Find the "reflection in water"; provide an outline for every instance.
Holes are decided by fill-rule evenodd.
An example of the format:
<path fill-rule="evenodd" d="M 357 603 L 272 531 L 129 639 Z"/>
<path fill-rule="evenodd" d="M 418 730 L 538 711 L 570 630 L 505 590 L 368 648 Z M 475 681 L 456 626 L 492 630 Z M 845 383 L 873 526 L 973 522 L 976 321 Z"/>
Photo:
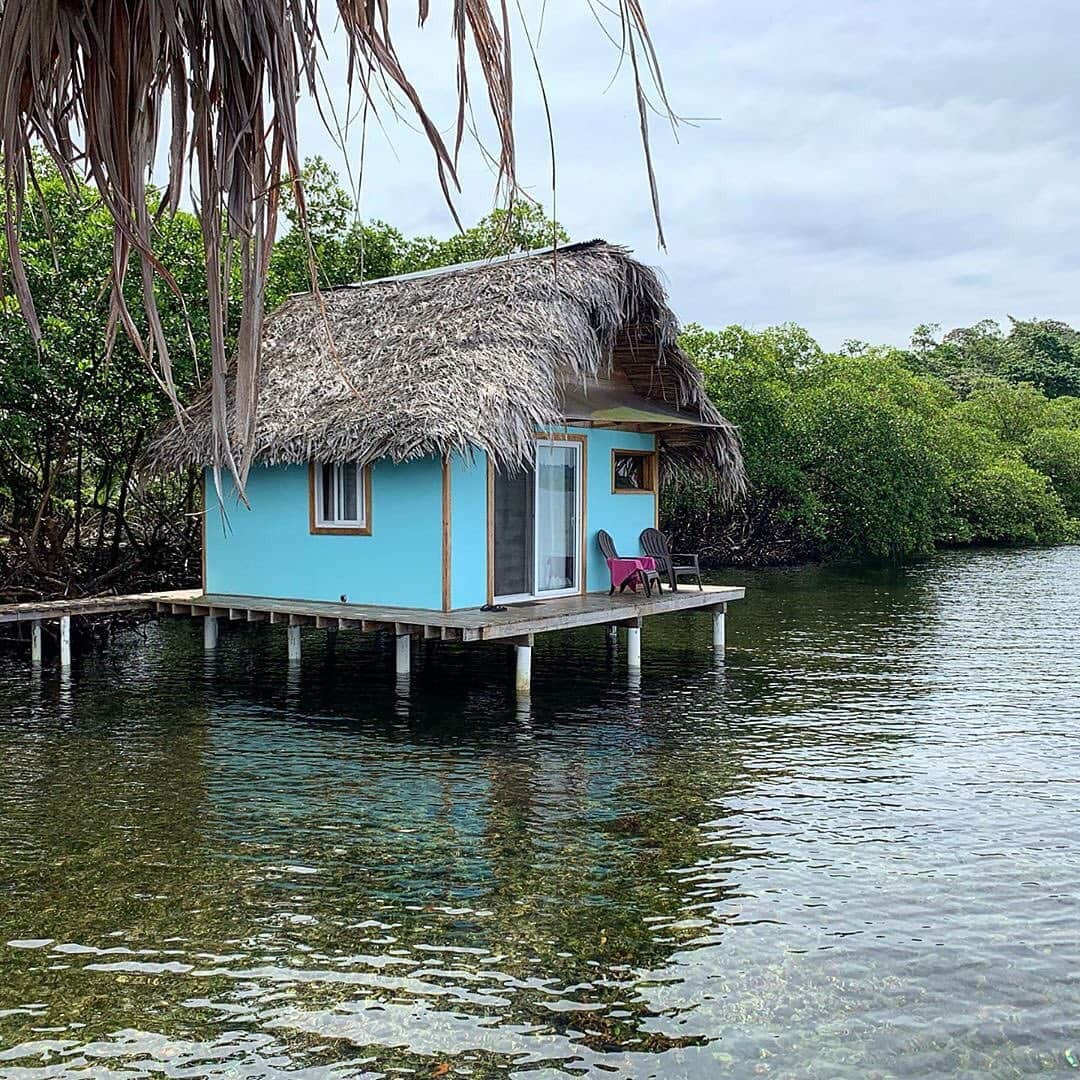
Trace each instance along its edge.
<path fill-rule="evenodd" d="M 624 648 L 610 657 L 602 630 L 561 635 L 537 646 L 532 702 L 515 702 L 510 649 L 417 648 L 412 679 L 398 680 L 385 642 L 343 634 L 329 651 L 318 633 L 306 635 L 303 666 L 286 664 L 284 636 L 268 628 L 228 625 L 217 657 L 180 621 L 129 637 L 82 661 L 66 684 L 51 670 L 35 682 L 22 657 L 0 665 L 0 1076 L 432 1076 L 812 1077 L 1030 1075 L 1069 1071 L 1080 1053 L 1075 896 L 1080 885 L 1080 802 L 1072 757 L 1080 705 L 1080 646 L 1070 631 L 1080 613 L 1076 551 L 952 554 L 903 572 L 784 572 L 749 576 L 750 599 L 730 609 L 728 664 L 713 664 L 710 618 L 698 615 L 648 623 L 642 674 L 628 679 Z"/>

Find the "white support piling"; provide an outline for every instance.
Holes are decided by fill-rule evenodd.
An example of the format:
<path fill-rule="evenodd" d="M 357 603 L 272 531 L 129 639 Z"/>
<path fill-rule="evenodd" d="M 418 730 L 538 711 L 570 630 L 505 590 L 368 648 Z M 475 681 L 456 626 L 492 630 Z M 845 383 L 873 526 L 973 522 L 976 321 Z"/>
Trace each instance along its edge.
<path fill-rule="evenodd" d="M 713 646 L 715 655 L 720 659 L 724 657 L 726 645 L 726 605 L 720 605 L 713 609 Z"/>
<path fill-rule="evenodd" d="M 60 643 L 60 664 L 62 668 L 67 668 L 71 666 L 71 621 L 70 616 L 62 616 L 59 621 Z"/>
<path fill-rule="evenodd" d="M 642 665 L 641 654 L 641 627 L 640 623 L 636 626 L 627 627 L 627 666 L 632 671 L 639 671 Z"/>
<path fill-rule="evenodd" d="M 204 644 L 204 650 L 211 651 L 216 649 L 218 644 L 219 630 L 219 624 L 218 617 L 214 616 L 203 616 Z"/>
<path fill-rule="evenodd" d="M 301 659 L 301 628 L 298 624 L 287 627 L 287 637 L 288 659 L 291 664 L 299 663 Z"/>
<path fill-rule="evenodd" d="M 411 713 L 411 678 L 407 675 L 395 675 L 395 713 L 400 719 L 409 720 Z"/>
<path fill-rule="evenodd" d="M 516 692 L 519 697 L 529 697 L 531 693 L 531 676 L 533 648 L 531 644 L 516 645 L 516 675 L 515 684 Z"/>
<path fill-rule="evenodd" d="M 36 668 L 42 666 L 43 656 L 43 648 L 42 625 L 40 620 L 34 620 L 31 624 L 31 660 L 32 666 Z"/>
<path fill-rule="evenodd" d="M 400 634 L 395 636 L 395 671 L 398 676 L 408 676 L 411 669 L 411 634 Z"/>

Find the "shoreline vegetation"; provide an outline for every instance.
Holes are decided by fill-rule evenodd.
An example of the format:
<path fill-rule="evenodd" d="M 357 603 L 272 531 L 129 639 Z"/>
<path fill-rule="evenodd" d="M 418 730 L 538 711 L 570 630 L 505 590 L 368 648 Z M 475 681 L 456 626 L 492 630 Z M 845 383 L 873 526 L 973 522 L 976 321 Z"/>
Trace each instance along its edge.
<path fill-rule="evenodd" d="M 801 328 L 790 324 L 759 330 L 687 326 L 681 343 L 702 369 L 717 408 L 740 427 L 751 485 L 750 497 L 738 507 L 721 509 L 709 491 L 685 484 L 666 491 L 662 519 L 681 547 L 701 552 L 706 565 L 768 566 L 839 560 L 900 560 L 945 546 L 988 544 L 1049 544 L 1080 541 L 1080 332 L 1058 321 L 1013 319 L 1007 331 L 988 320 L 967 328 L 918 327 L 906 349 L 851 342 L 828 354 Z M 148 440 L 171 415 L 171 405 L 148 365 L 121 332 L 107 349 L 112 223 L 92 186 L 69 190 L 46 161 L 36 163 L 43 207 L 29 207 L 23 230 L 23 258 L 44 333 L 40 351 L 34 347 L 6 277 L 0 285 L 0 602 L 192 585 L 199 577 L 201 525 L 198 476 L 193 470 L 164 477 L 146 475 L 141 459 Z M 408 238 L 385 222 L 360 222 L 350 197 L 325 163 L 315 158 L 306 169 L 309 226 L 321 283 L 331 286 L 567 242 L 566 233 L 533 204 L 495 212 L 458 236 Z M 160 250 L 183 299 L 159 284 L 158 303 L 181 400 L 189 401 L 209 370 L 209 320 L 201 233 L 194 217 L 181 213 L 159 220 Z M 276 241 L 270 267 L 268 304 L 309 288 L 308 254 L 298 229 Z M 125 295 L 137 321 L 143 316 L 139 289 L 129 284 Z M 155 210 L 159 194 L 150 189 L 147 202 Z"/>
<path fill-rule="evenodd" d="M 836 353 L 825 352 L 802 327 L 790 324 L 754 331 L 735 325 L 716 332 L 692 324 L 683 332 L 682 346 L 704 371 L 708 393 L 721 412 L 740 428 L 751 493 L 743 505 L 725 511 L 703 491 L 687 485 L 667 493 L 664 521 L 684 549 L 699 550 L 711 565 L 784 565 L 810 562 L 900 560 L 947 547 L 1080 543 L 1080 333 L 1060 321 L 1013 319 L 1007 332 L 992 320 L 942 333 L 937 325 L 918 326 L 907 349 L 849 341 Z"/>

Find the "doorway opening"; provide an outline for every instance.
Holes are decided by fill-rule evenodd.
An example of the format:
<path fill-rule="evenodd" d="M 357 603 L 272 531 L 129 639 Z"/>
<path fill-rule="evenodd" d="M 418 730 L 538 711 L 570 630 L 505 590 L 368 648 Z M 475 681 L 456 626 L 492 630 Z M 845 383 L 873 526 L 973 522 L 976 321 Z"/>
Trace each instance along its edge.
<path fill-rule="evenodd" d="M 492 550 L 494 599 L 502 603 L 571 595 L 581 591 L 583 579 L 584 439 L 536 439 L 532 462 L 515 473 L 494 473 L 492 518 L 493 524 Z"/>

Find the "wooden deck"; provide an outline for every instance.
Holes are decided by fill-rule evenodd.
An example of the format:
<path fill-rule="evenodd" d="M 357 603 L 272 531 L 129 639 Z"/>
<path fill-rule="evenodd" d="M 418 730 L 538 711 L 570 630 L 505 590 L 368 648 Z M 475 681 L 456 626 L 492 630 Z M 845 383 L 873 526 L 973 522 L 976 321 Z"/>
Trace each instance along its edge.
<path fill-rule="evenodd" d="M 211 594 L 161 595 L 153 598 L 158 611 L 163 613 L 226 617 L 236 620 L 269 622 L 295 626 L 308 624 L 332 629 L 391 630 L 396 633 L 467 642 L 519 639 L 536 634 L 590 625 L 633 623 L 647 616 L 703 608 L 710 608 L 744 598 L 745 590 L 741 587 L 705 586 L 703 590 L 685 588 L 648 597 L 630 593 L 611 595 L 597 593 L 514 604 L 502 612 L 489 612 L 476 608 L 448 611 Z"/>
<path fill-rule="evenodd" d="M 513 604 L 502 612 L 487 612 L 475 607 L 450 611 L 210 594 L 196 590 L 184 590 L 0 605 L 0 623 L 29 622 L 134 611 L 153 611 L 160 614 L 225 617 L 235 620 L 365 630 L 386 629 L 448 640 L 475 641 L 499 640 L 589 625 L 623 623 L 659 614 L 710 607 L 744 598 L 745 590 L 740 587 L 706 585 L 702 591 L 687 587 L 647 597 L 629 592 L 612 596 L 597 593 Z"/>
<path fill-rule="evenodd" d="M 160 602 L 185 602 L 201 595 L 201 590 L 178 590 L 173 591 L 113 596 L 104 596 L 0 605 L 0 623 L 32 622 L 78 616 L 98 615 L 134 611 L 156 611 Z"/>
<path fill-rule="evenodd" d="M 512 604 L 501 612 L 474 608 L 451 611 L 211 594 L 189 590 L 0 605 L 0 623 L 31 623 L 31 663 L 39 669 L 43 657 L 42 622 L 58 620 L 61 670 L 71 666 L 71 618 L 132 611 L 203 618 L 205 649 L 216 649 L 220 619 L 285 625 L 287 629 L 289 663 L 301 660 L 301 627 L 308 625 L 329 630 L 391 631 L 396 637 L 396 669 L 399 675 L 409 674 L 411 641 L 415 638 L 465 642 L 500 642 L 517 646 L 517 693 L 529 694 L 533 639 L 538 634 L 593 625 L 627 627 L 627 666 L 633 671 L 641 668 L 641 624 L 647 616 L 699 609 L 712 609 L 715 653 L 723 658 L 726 603 L 744 598 L 744 588 L 731 586 L 707 586 L 652 594 L 589 594 Z"/>

